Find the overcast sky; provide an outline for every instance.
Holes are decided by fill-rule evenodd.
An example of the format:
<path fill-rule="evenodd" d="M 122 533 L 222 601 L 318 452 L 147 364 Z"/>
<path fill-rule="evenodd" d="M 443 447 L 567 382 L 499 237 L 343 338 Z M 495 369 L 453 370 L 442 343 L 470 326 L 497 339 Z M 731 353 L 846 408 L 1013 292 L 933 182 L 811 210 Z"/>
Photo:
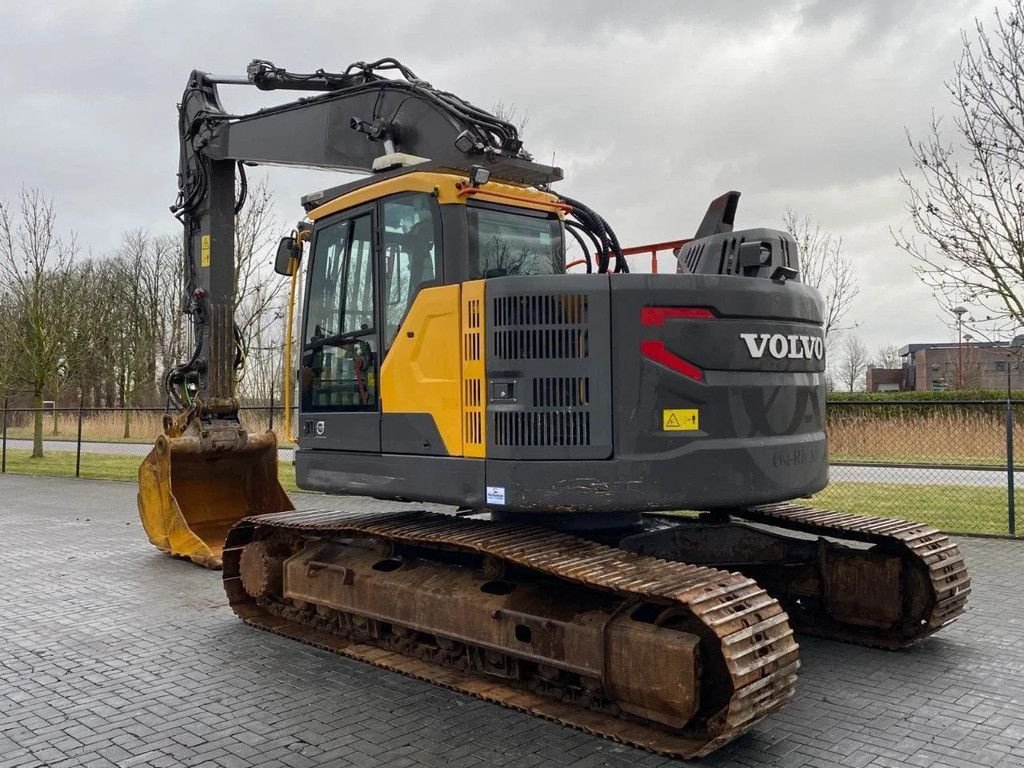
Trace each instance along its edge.
<path fill-rule="evenodd" d="M 124 229 L 178 232 L 168 208 L 176 193 L 176 105 L 190 69 L 241 75 L 252 58 L 265 58 L 294 71 L 340 70 L 353 61 L 395 56 L 432 83 L 488 108 L 500 99 L 529 112 L 525 145 L 539 159 L 565 167 L 566 179 L 556 189 L 588 202 L 612 223 L 624 245 L 691 236 L 710 199 L 731 188 L 742 191 L 737 227 L 778 226 L 788 206 L 842 237 L 858 271 L 861 293 L 852 315 L 871 351 L 883 344 L 950 340 L 934 301 L 913 274 L 907 256 L 893 246 L 888 228 L 907 226 L 899 170 L 911 166 L 904 130 L 923 133 L 933 109 L 941 115 L 949 109 L 943 85 L 960 50 L 960 30 L 992 14 L 995 0 L 897 0 L 773 2 L 758 0 L 684 1 L 562 0 L 281 3 L 229 0 L 202 3 L 113 0 L 36 3 L 0 0 L 6 34 L 0 60 L 0 199 L 13 200 L 23 185 L 41 187 L 56 200 L 61 228 L 76 230 L 83 245 L 100 254 L 115 248 Z M 283 234 L 301 214 L 300 195 L 338 183 L 339 175 L 270 168 Z M 242 111 L 283 98 L 223 87 L 222 96 L 228 111 Z"/>

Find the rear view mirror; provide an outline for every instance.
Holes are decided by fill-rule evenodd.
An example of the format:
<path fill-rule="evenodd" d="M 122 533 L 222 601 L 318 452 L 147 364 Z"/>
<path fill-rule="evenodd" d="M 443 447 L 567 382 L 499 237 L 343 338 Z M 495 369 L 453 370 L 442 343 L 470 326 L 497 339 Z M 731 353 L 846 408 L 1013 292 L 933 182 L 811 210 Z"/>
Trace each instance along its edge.
<path fill-rule="evenodd" d="M 298 242 L 294 236 L 282 237 L 279 243 L 275 260 L 275 272 L 282 275 L 289 276 L 293 275 L 301 256 L 301 243 Z"/>

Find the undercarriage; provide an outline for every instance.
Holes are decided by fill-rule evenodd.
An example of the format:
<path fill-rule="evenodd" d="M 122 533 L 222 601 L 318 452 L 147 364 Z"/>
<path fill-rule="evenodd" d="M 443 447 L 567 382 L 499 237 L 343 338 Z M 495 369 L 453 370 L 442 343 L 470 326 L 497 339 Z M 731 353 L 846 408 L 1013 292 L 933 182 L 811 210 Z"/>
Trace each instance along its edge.
<path fill-rule="evenodd" d="M 784 704 L 792 694 L 799 662 L 791 624 L 807 632 L 883 647 L 903 647 L 934 631 L 961 613 L 971 584 L 956 545 L 930 528 L 906 522 L 839 515 L 788 505 L 774 505 L 688 519 L 657 516 L 611 545 L 548 529 L 419 511 L 377 514 L 314 510 L 245 518 L 230 531 L 224 551 L 224 582 L 233 610 L 249 624 L 342 654 L 654 752 L 686 758 L 709 754 Z"/>

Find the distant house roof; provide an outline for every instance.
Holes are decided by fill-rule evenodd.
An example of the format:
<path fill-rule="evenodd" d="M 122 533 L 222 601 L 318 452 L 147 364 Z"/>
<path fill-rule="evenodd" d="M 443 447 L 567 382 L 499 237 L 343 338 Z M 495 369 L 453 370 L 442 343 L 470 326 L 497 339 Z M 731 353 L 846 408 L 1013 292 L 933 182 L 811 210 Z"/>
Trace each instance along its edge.
<path fill-rule="evenodd" d="M 921 351 L 931 349 L 955 349 L 960 345 L 955 342 L 944 342 L 940 343 L 927 343 L 911 344 L 901 347 L 898 352 L 900 356 L 906 356 Z M 964 342 L 962 346 L 972 348 L 982 349 L 987 348 L 1004 348 L 1009 346 L 1009 342 L 993 341 L 995 342 Z"/>

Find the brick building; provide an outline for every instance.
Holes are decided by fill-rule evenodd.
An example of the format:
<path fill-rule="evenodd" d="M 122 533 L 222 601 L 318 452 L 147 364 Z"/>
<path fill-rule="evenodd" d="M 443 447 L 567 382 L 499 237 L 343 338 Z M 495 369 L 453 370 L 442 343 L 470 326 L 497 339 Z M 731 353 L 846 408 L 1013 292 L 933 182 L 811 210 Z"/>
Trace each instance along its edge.
<path fill-rule="evenodd" d="M 932 344 L 910 344 L 898 350 L 903 360 L 901 390 L 1005 389 L 1007 382 L 1007 367 L 1010 367 L 1010 384 L 1013 389 L 1024 389 L 1024 355 L 1008 352 L 1008 342 L 966 342 L 961 345 L 953 342 Z M 872 381 L 869 372 L 868 391 L 885 391 L 871 388 Z M 874 369 L 886 372 L 891 369 Z"/>
<path fill-rule="evenodd" d="M 866 376 L 866 391 L 872 392 L 901 391 L 905 389 L 904 383 L 905 377 L 904 370 L 900 368 L 891 369 L 887 368 L 877 368 L 872 366 L 867 369 Z"/>

